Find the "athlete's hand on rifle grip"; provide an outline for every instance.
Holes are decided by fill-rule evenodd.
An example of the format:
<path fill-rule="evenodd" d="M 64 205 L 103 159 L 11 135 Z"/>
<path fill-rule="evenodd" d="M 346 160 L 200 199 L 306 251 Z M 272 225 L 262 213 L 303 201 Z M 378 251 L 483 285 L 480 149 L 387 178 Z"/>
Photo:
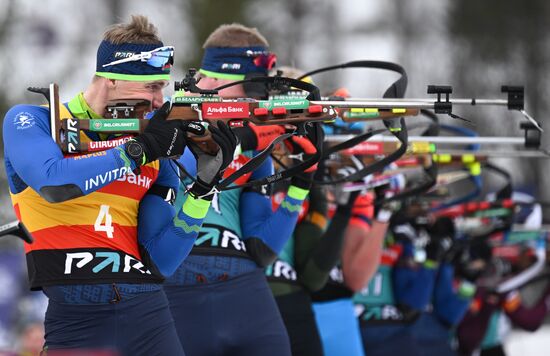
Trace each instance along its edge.
<path fill-rule="evenodd" d="M 236 137 L 228 126 L 223 121 L 218 121 L 217 127 L 211 124 L 208 128 L 211 134 L 213 141 L 219 146 L 219 150 L 214 154 L 210 154 L 202 150 L 198 145 L 191 141 L 189 142 L 188 146 L 192 153 L 195 157 L 197 162 L 197 180 L 189 192 L 195 196 L 208 199 L 212 199 L 212 195 L 205 196 L 220 180 L 225 170 L 234 159 L 234 153 L 237 145 L 237 141 Z"/>
<path fill-rule="evenodd" d="M 205 152 L 212 155 L 215 155 L 219 149 L 219 146 L 214 142 L 210 133 L 206 129 L 202 122 L 193 122 L 185 121 L 186 126 L 187 138 L 187 143 L 193 142 L 197 146 Z"/>
<path fill-rule="evenodd" d="M 320 124 L 316 123 L 311 123 L 307 129 L 307 134 L 304 136 L 293 136 L 289 139 L 285 141 L 285 145 L 291 154 L 291 157 L 300 161 L 303 161 L 308 159 L 317 152 L 317 148 L 315 147 L 315 143 L 319 140 L 322 142 L 324 138 L 324 132 Z M 313 166 L 306 170 L 306 172 L 313 172 L 317 169 L 317 165 L 313 165 Z"/>
<path fill-rule="evenodd" d="M 135 160 L 138 166 L 154 161 L 160 158 L 176 156 L 183 154 L 186 144 L 185 133 L 188 123 L 181 120 L 167 120 L 171 108 L 169 100 L 158 109 L 150 120 L 144 132 L 127 143 L 125 147 L 126 151 L 131 158 Z M 136 143 L 140 145 L 143 151 L 141 156 L 137 155 L 138 150 L 134 147 Z"/>
<path fill-rule="evenodd" d="M 290 152 L 290 156 L 294 161 L 302 162 L 310 158 L 314 154 L 316 153 L 316 148 L 309 138 L 298 136 L 293 136 L 284 142 Z M 313 177 L 317 168 L 317 163 L 302 173 L 296 175 L 292 177 L 291 182 L 292 185 L 306 190 L 310 189 Z"/>
<path fill-rule="evenodd" d="M 336 204 L 340 206 L 344 206 L 350 204 L 353 206 L 353 202 L 350 203 L 350 201 L 355 201 L 355 200 L 360 192 L 361 194 L 361 190 L 357 190 L 352 192 L 344 190 L 345 186 L 344 184 L 337 184 L 332 187 L 335 196 L 335 200 Z M 339 178 L 346 178 L 346 177 L 356 173 L 358 168 L 351 166 L 344 166 L 336 169 L 336 177 Z M 353 183 L 361 184 L 370 182 L 371 177 L 370 175 L 360 180 Z M 357 194 L 353 193 L 357 192 Z"/>
<path fill-rule="evenodd" d="M 239 138 L 241 145 L 242 151 L 251 150 L 263 150 L 269 146 L 273 140 L 285 133 L 285 128 L 281 125 L 266 125 L 258 126 L 251 123 L 243 127 L 234 129 L 235 134 Z"/>

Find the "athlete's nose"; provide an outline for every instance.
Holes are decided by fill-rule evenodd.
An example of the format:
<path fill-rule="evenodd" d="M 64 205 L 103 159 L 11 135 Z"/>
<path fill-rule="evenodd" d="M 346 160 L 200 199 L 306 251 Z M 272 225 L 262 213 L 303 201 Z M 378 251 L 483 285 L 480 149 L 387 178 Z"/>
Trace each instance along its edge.
<path fill-rule="evenodd" d="M 161 107 L 162 106 L 164 102 L 164 98 L 162 92 L 160 91 L 153 93 L 152 103 L 153 109 L 157 109 Z"/>

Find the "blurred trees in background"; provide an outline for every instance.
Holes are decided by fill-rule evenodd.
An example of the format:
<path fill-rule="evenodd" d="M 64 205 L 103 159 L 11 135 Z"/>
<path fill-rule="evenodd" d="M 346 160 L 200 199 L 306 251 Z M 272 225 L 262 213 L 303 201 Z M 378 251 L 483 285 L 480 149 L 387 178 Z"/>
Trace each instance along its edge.
<path fill-rule="evenodd" d="M 0 53 L 6 53 L 7 47 L 6 45 L 10 31 L 9 30 L 13 23 L 13 16 L 15 5 L 15 0 L 10 0 L 5 2 L 5 5 L 2 12 L 2 16 L 0 19 Z M 8 99 L 6 95 L 7 88 L 2 85 L 0 88 L 0 113 L 5 113 L 11 104 Z M 6 78 L 9 74 L 6 66 L 0 66 L 0 78 Z M 0 148 L 3 153 L 3 142 L 0 142 Z M 0 61 L 4 61 L 1 58 Z M 0 131 L 1 133 L 1 126 Z"/>
<path fill-rule="evenodd" d="M 145 0 L 117 0 L 87 1 L 54 0 L 39 3 L 29 0 L 0 0 L 0 73 L 4 81 L 0 88 L 0 112 L 2 116 L 10 105 L 21 102 L 40 103 L 40 98 L 27 93 L 25 88 L 31 85 L 45 85 L 53 81 L 60 84 L 63 99 L 86 87 L 95 67 L 95 52 L 103 32 L 109 24 L 128 20 L 130 14 L 138 13 L 148 15 L 159 30 L 165 42 L 177 46 L 175 79 L 179 79 L 185 68 L 200 66 L 201 46 L 210 32 L 222 23 L 241 22 L 246 25 L 258 27 L 270 42 L 272 50 L 277 53 L 280 65 L 292 65 L 306 70 L 357 59 L 375 59 L 395 61 L 403 65 L 409 73 L 408 97 L 425 97 L 426 84 L 453 84 L 455 96 L 502 97 L 499 87 L 503 84 L 525 84 L 528 111 L 546 125 L 545 115 L 549 108 L 544 98 L 548 95 L 548 75 L 550 3 L 540 0 L 521 2 L 510 0 L 370 0 L 366 1 L 342 0 L 338 2 L 327 0 L 224 0 L 167 0 L 160 2 Z M 354 71 L 350 72 L 333 72 L 314 79 L 321 88 L 349 87 L 354 95 L 380 95 L 393 78 L 393 74 Z M 517 127 L 521 121 L 519 114 L 510 113 L 500 108 L 477 108 L 458 113 L 472 120 L 482 135 L 521 135 Z M 539 160 L 507 160 L 496 161 L 513 172 L 516 183 L 539 187 L 538 192 L 544 200 L 550 201 L 550 190 L 544 174 L 550 168 L 550 164 Z M 3 207 L 0 215 L 12 214 L 8 203 L 6 183 L 3 174 L 0 178 Z M 444 122 L 462 123 L 443 118 Z"/>
<path fill-rule="evenodd" d="M 549 93 L 548 79 L 550 50 L 549 46 L 550 35 L 550 2 L 542 0 L 535 0 L 524 2 L 509 0 L 459 0 L 450 2 L 448 21 L 449 37 L 457 42 L 454 64 L 455 70 L 455 83 L 466 91 L 485 93 L 495 89 L 499 84 L 507 84 L 524 85 L 526 92 L 526 110 L 544 125 L 545 130 L 550 130 L 547 117 L 550 107 L 546 98 Z M 514 173 L 515 183 L 529 189 L 544 202 L 550 202 L 550 184 L 545 173 L 550 171 L 550 162 L 546 160 L 510 160 L 502 159 L 497 162 Z M 478 129 L 483 135 L 519 135 L 516 121 L 492 111 L 490 116 L 476 121 Z M 544 213 L 546 220 L 550 221 L 550 208 L 545 206 Z M 548 149 L 548 133 L 543 135 L 543 146 Z"/>
<path fill-rule="evenodd" d="M 234 22 L 241 23 L 246 23 L 246 10 L 252 1 L 250 0 L 224 0 L 221 7 L 220 1 L 212 0 L 190 0 L 181 2 L 182 18 L 189 22 L 193 31 L 193 41 L 192 45 L 196 50 L 190 51 L 184 54 L 178 53 L 179 60 L 178 61 L 182 68 L 199 67 L 202 56 L 202 45 L 211 32 L 221 24 Z"/>

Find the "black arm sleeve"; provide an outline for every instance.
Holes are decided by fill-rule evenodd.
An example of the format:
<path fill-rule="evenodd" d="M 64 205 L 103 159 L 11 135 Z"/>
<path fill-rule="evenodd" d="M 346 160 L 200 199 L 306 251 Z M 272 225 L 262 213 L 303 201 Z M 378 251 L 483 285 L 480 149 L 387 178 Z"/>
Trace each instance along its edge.
<path fill-rule="evenodd" d="M 295 253 L 296 267 L 300 281 L 306 288 L 312 292 L 318 291 L 323 288 L 327 281 L 331 270 L 339 262 L 342 251 L 345 231 L 351 216 L 351 212 L 349 206 L 339 206 L 333 218 L 326 231 L 323 234 L 318 227 L 316 232 L 315 227 L 309 226 L 304 223 L 299 226 L 296 230 Z"/>
<path fill-rule="evenodd" d="M 259 238 L 252 237 L 245 240 L 244 242 L 248 253 L 253 260 L 259 267 L 264 268 L 276 261 L 277 255 L 274 251 Z"/>

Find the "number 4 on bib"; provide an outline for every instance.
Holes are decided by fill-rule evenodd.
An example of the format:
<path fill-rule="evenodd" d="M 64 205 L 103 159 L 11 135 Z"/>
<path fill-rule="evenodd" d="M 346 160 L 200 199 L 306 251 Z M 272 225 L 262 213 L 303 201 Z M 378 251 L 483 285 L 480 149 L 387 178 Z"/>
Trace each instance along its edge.
<path fill-rule="evenodd" d="M 104 232 L 106 233 L 108 238 L 113 238 L 114 228 L 112 225 L 112 217 L 109 213 L 109 205 L 101 205 L 100 210 L 95 222 L 94 227 L 95 231 Z M 105 224 L 102 223 L 105 218 Z"/>

